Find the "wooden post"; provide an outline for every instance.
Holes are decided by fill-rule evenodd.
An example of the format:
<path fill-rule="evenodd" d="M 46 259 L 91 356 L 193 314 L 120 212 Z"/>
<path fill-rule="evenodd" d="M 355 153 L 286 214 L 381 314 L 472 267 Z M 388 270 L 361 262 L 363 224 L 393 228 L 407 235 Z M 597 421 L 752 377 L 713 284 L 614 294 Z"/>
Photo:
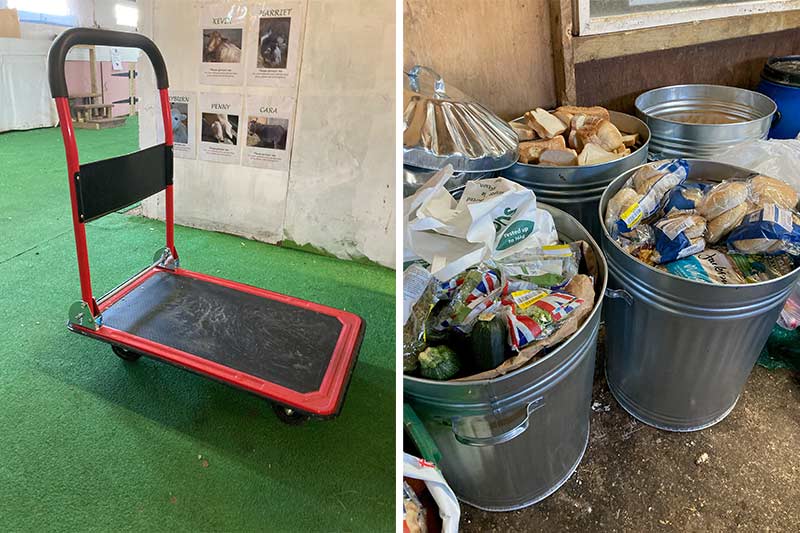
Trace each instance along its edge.
<path fill-rule="evenodd" d="M 572 0 L 549 0 L 549 4 L 551 35 L 554 65 L 554 77 L 556 85 L 556 97 L 559 105 L 575 105 L 577 101 L 574 55 L 573 50 L 573 31 Z"/>

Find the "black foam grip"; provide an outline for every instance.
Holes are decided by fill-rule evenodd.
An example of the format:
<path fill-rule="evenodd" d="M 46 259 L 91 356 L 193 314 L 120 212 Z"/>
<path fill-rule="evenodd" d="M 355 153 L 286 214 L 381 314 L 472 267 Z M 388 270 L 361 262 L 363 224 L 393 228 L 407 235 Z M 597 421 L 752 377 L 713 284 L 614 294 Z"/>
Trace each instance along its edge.
<path fill-rule="evenodd" d="M 163 57 L 153 41 L 143 35 L 136 33 L 107 30 L 91 28 L 71 28 L 61 33 L 51 45 L 48 56 L 48 76 L 52 97 L 67 97 L 68 93 L 64 70 L 67 53 L 74 45 L 102 45 L 116 47 L 125 47 L 138 48 L 147 54 L 156 74 L 157 86 L 160 89 L 168 88 L 168 79 L 166 67 Z"/>

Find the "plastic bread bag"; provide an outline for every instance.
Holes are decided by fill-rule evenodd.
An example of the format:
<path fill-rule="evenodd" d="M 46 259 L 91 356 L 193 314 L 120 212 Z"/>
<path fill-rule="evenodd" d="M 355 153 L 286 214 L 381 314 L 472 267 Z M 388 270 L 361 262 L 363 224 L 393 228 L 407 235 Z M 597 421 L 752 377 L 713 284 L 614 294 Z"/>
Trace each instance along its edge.
<path fill-rule="evenodd" d="M 746 203 L 750 197 L 750 190 L 747 180 L 735 179 L 737 180 L 726 180 L 718 183 L 706 192 L 702 200 L 697 204 L 696 208 L 698 213 L 709 221 L 711 221 L 728 211 Z"/>
<path fill-rule="evenodd" d="M 430 314 L 437 301 L 436 294 L 436 281 L 424 267 L 413 263 L 404 271 L 403 280 L 404 316 L 403 339 L 403 372 L 413 372 L 418 366 L 418 355 L 426 346 L 426 326 Z"/>
<path fill-rule="evenodd" d="M 760 253 L 771 254 L 786 252 L 795 255 L 800 255 L 800 217 L 791 211 L 774 204 L 769 204 L 761 209 L 746 216 L 740 225 L 729 234 L 727 241 L 728 247 L 731 252 L 737 252 L 745 254 L 756 254 Z"/>
<path fill-rule="evenodd" d="M 403 481 L 403 517 L 405 529 L 412 533 L 427 533 L 426 516 L 426 511 L 415 492 L 407 482 Z"/>
<path fill-rule="evenodd" d="M 774 204 L 785 209 L 794 210 L 797 208 L 798 200 L 798 193 L 788 184 L 780 180 L 762 175 L 758 175 L 751 178 L 748 183 L 749 187 L 749 198 L 751 202 L 760 207 L 764 207 L 770 204 Z"/>
<path fill-rule="evenodd" d="M 605 218 L 610 224 L 609 231 L 613 236 L 630 232 L 640 223 L 648 219 L 658 212 L 661 206 L 664 196 L 675 187 L 683 183 L 687 178 L 689 171 L 689 162 L 683 159 L 659 161 L 642 166 L 628 180 L 625 185 L 609 202 Z M 630 202 L 632 189 L 639 197 L 636 201 Z M 618 196 L 627 197 L 627 201 L 619 201 Z"/>
<path fill-rule="evenodd" d="M 691 280 L 715 284 L 742 284 L 746 282 L 740 270 L 730 256 L 724 252 L 713 249 L 707 249 L 702 252 L 659 266 L 664 270 L 671 274 Z"/>
<path fill-rule="evenodd" d="M 528 281 L 539 287 L 554 289 L 562 287 L 567 284 L 578 271 L 581 258 L 581 248 L 580 243 L 549 245 L 536 249 L 528 249 L 497 262 L 498 267 L 506 278 Z"/>
<path fill-rule="evenodd" d="M 656 264 L 666 263 L 689 256 L 704 250 L 706 242 L 703 238 L 706 228 L 706 220 L 697 215 L 683 215 L 661 219 L 653 225 L 655 241 L 655 250 L 650 258 Z"/>
<path fill-rule="evenodd" d="M 556 292 L 543 289 L 525 290 L 512 292 L 509 296 L 503 299 L 505 316 L 508 328 L 510 345 L 516 352 L 531 343 L 549 337 L 563 320 L 583 303 L 583 300 L 563 292 Z"/>
<path fill-rule="evenodd" d="M 696 214 L 696 206 L 703 198 L 705 193 L 711 188 L 711 184 L 693 182 L 680 184 L 674 188 L 665 195 L 663 205 L 661 211 L 664 216 L 675 216 L 683 214 Z"/>

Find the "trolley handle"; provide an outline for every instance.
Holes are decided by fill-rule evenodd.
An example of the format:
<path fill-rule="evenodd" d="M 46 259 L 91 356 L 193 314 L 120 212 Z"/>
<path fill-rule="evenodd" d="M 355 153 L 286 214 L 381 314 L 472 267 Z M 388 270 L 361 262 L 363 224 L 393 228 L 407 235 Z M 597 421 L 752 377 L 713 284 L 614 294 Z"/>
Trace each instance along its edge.
<path fill-rule="evenodd" d="M 52 98 L 67 97 L 68 93 L 64 70 L 67 53 L 74 45 L 103 45 L 107 46 L 139 48 L 147 54 L 155 71 L 158 89 L 168 89 L 168 79 L 166 67 L 162 54 L 151 39 L 143 35 L 136 33 L 90 28 L 71 28 L 61 33 L 51 45 L 48 56 L 48 76 Z"/>

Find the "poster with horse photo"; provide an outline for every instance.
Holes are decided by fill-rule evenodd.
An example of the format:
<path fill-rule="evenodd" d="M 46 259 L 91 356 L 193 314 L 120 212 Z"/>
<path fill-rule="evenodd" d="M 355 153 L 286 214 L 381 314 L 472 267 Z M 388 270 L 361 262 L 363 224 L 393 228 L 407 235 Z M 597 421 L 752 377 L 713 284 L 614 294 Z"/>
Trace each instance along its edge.
<path fill-rule="evenodd" d="M 292 125 L 294 114 L 294 98 L 285 96 L 248 95 L 246 107 L 246 140 L 244 148 L 243 165 L 247 166 L 284 171 L 288 171 L 291 151 Z"/>
<path fill-rule="evenodd" d="M 202 7 L 199 32 L 201 39 L 201 50 L 200 83 L 215 85 L 239 85 L 243 83 L 245 28 L 247 17 L 247 7 L 235 4 L 231 5 L 207 4 Z"/>
<path fill-rule="evenodd" d="M 248 85 L 275 87 L 294 87 L 297 79 L 303 22 L 304 2 L 287 2 L 274 4 L 264 4 L 255 7 L 251 10 L 248 47 L 251 51 L 247 61 L 248 71 Z"/>
<path fill-rule="evenodd" d="M 242 98 L 241 94 L 219 93 L 201 93 L 199 102 L 200 128 L 199 159 L 223 163 L 238 164 L 240 160 L 241 146 L 243 144 L 241 123 L 242 119 Z"/>
<path fill-rule="evenodd" d="M 174 91 L 169 93 L 170 105 L 170 111 L 172 120 L 173 140 L 173 148 L 174 156 L 179 158 L 192 159 L 196 158 L 196 129 L 197 124 L 196 117 L 196 98 L 195 93 Z"/>

